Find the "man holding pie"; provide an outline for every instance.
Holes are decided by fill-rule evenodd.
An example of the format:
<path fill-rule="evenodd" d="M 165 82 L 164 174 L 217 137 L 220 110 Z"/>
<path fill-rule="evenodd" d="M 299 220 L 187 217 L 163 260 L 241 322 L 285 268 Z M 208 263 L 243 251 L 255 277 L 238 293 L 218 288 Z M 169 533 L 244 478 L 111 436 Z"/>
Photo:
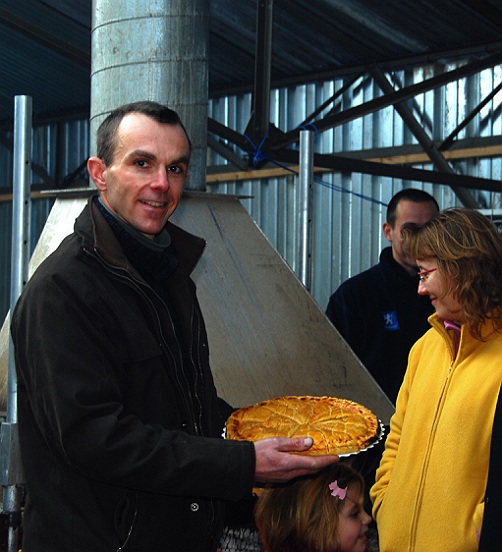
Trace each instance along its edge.
<path fill-rule="evenodd" d="M 97 155 L 88 159 L 88 171 L 98 190 L 76 220 L 74 232 L 40 266 L 26 286 L 13 313 L 11 328 L 18 376 L 18 403 L 20 444 L 27 494 L 23 520 L 23 552 L 78 552 L 143 551 L 210 552 L 217 548 L 222 530 L 224 501 L 236 501 L 251 495 L 254 482 L 279 482 L 314 472 L 338 460 L 336 455 L 317 457 L 294 454 L 309 449 L 313 442 L 306 434 L 294 439 L 274 438 L 253 443 L 224 440 L 221 435 L 226 416 L 211 376 L 207 336 L 191 273 L 203 252 L 205 241 L 168 222 L 179 203 L 188 173 L 191 144 L 177 113 L 157 103 L 147 101 L 126 105 L 111 112 L 97 131 Z"/>

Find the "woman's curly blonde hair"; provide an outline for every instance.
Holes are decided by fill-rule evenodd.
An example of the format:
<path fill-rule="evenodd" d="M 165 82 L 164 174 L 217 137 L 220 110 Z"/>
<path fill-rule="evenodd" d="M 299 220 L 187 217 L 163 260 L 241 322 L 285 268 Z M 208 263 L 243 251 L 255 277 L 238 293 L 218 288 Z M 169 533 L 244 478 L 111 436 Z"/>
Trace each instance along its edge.
<path fill-rule="evenodd" d="M 409 227 L 402 230 L 404 246 L 411 257 L 419 262 L 431 258 L 437 259 L 438 272 L 450 283 L 450 290 L 462 307 L 467 325 L 474 336 L 481 340 L 481 327 L 487 319 L 493 319 L 494 327 L 500 332 L 502 328 L 502 235 L 494 224 L 488 217 L 473 209 L 453 208 L 441 211 L 421 227 Z"/>

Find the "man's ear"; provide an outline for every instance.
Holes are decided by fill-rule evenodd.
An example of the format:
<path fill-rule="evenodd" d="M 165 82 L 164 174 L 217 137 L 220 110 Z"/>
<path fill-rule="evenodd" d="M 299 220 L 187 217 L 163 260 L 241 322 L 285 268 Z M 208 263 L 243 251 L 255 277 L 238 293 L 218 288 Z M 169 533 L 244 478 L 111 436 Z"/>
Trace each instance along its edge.
<path fill-rule="evenodd" d="M 93 156 L 88 159 L 87 164 L 87 168 L 89 175 L 94 182 L 98 190 L 102 191 L 106 189 L 106 183 L 105 179 L 104 174 L 106 167 L 104 163 L 100 158 Z"/>
<path fill-rule="evenodd" d="M 385 222 L 382 227 L 383 229 L 383 233 L 385 237 L 388 241 L 392 243 L 392 229 L 391 225 L 387 222 Z"/>

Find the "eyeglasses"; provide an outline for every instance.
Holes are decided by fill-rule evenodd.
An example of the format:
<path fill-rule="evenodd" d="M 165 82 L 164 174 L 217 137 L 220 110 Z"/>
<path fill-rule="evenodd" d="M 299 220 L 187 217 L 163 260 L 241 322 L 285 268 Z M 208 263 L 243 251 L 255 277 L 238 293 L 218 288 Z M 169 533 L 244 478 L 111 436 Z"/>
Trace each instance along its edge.
<path fill-rule="evenodd" d="M 419 278 L 419 281 L 422 283 L 426 282 L 428 279 L 429 275 L 437 270 L 437 268 L 432 268 L 434 269 L 431 269 L 419 272 L 417 274 Z"/>

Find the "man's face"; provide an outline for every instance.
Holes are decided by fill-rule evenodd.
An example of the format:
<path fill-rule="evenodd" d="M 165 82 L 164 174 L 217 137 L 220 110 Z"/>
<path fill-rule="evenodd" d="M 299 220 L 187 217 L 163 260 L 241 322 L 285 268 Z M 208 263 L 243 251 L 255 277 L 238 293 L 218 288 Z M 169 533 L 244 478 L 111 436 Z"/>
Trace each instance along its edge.
<path fill-rule="evenodd" d="M 416 274 L 417 269 L 415 260 L 409 257 L 403 246 L 403 241 L 401 233 L 404 225 L 411 224 L 421 226 L 427 222 L 437 211 L 436 206 L 431 202 L 423 202 L 419 203 L 407 200 L 401 200 L 398 204 L 396 210 L 396 219 L 394 227 L 391 227 L 389 223 L 384 223 L 383 228 L 384 234 L 386 238 L 391 244 L 394 259 L 411 274 Z"/>
<path fill-rule="evenodd" d="M 142 114 L 132 113 L 125 116 L 118 127 L 113 162 L 107 166 L 98 158 L 91 158 L 88 164 L 89 172 L 100 192 L 102 200 L 113 213 L 150 239 L 162 230 L 168 219 L 178 206 L 188 172 L 190 148 L 184 129 L 180 126 L 161 124 Z"/>

